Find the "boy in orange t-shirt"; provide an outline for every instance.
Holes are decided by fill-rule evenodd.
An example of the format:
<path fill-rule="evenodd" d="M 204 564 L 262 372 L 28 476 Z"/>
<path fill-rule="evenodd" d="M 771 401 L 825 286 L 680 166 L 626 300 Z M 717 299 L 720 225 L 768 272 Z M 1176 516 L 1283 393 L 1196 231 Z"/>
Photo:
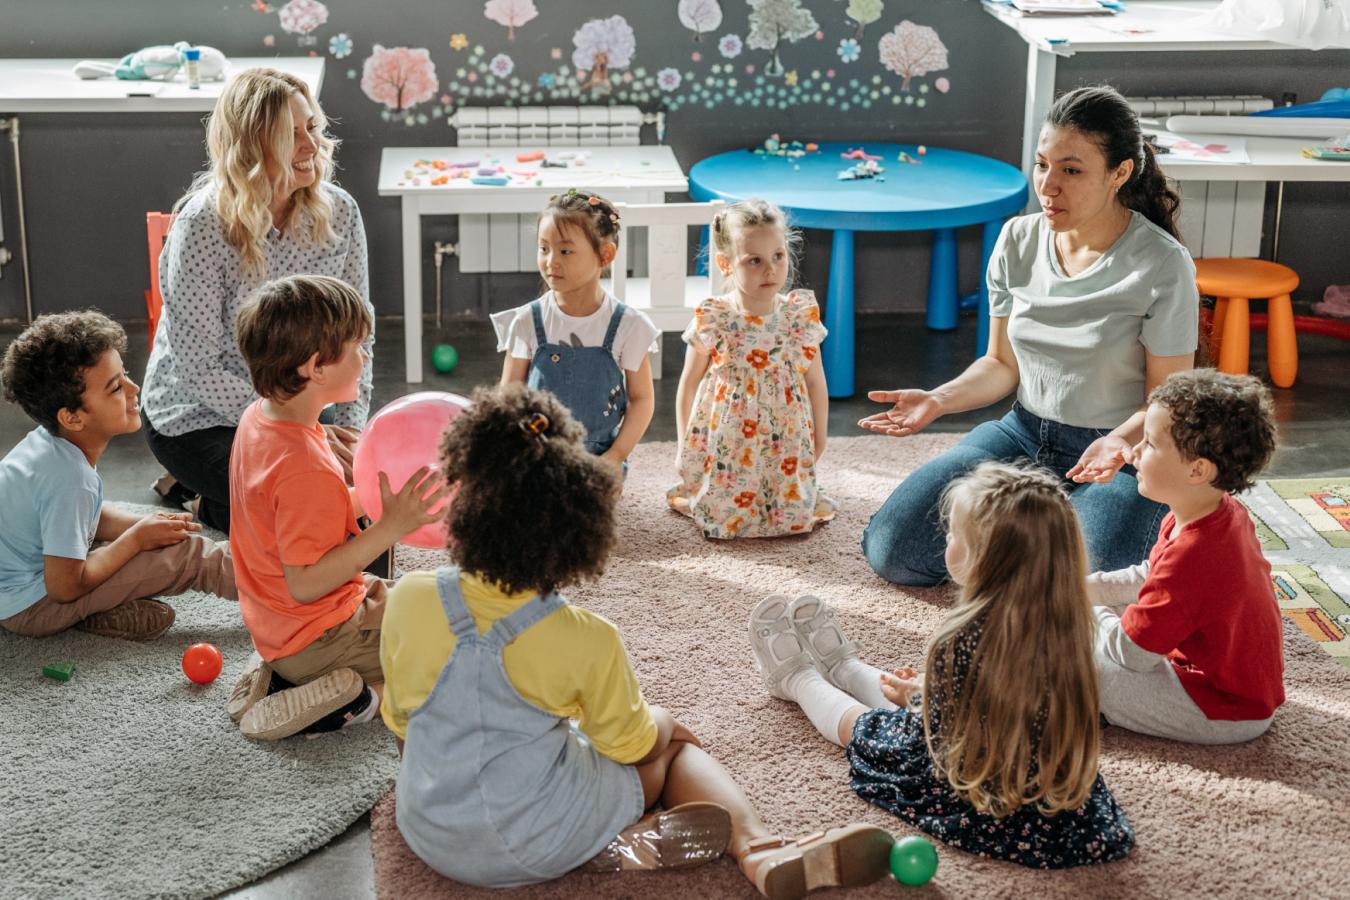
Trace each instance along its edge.
<path fill-rule="evenodd" d="M 359 294 L 341 280 L 323 276 L 295 276 L 266 283 L 239 313 L 236 330 L 241 352 L 260 398 L 241 415 L 230 458 L 231 540 L 242 616 L 259 654 L 231 695 L 230 713 L 247 737 L 270 741 L 303 731 L 326 731 L 374 719 L 378 711 L 382 684 L 379 649 L 386 584 L 373 576 L 363 576 L 361 568 L 413 530 L 438 518 L 430 512 L 447 493 L 439 478 L 423 467 L 395 494 L 381 472 L 382 519 L 363 532 L 357 525 L 358 505 L 317 419 L 326 405 L 355 400 L 366 355 L 361 345 L 372 328 L 371 314 Z"/>

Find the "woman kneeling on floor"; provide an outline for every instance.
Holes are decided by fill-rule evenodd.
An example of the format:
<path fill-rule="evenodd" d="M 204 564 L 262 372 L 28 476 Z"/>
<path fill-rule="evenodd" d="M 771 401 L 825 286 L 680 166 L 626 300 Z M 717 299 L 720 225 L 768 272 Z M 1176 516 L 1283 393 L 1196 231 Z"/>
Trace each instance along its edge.
<path fill-rule="evenodd" d="M 390 593 L 382 629 L 383 717 L 405 752 L 397 787 L 397 824 L 409 847 L 431 867 L 449 878 L 481 886 L 507 887 L 552 880 L 582 865 L 591 871 L 683 867 L 716 859 L 729 849 L 747 878 L 773 900 L 799 897 L 813 888 L 867 884 L 886 874 L 892 837 L 882 829 L 857 823 L 797 841 L 771 836 L 740 787 L 667 710 L 647 705 L 616 626 L 605 618 L 567 603 L 556 589 L 600 574 L 615 540 L 619 472 L 585 450 L 582 429 L 551 394 L 516 384 L 475 392 L 474 407 L 457 418 L 443 442 L 442 472 L 458 489 L 447 516 L 453 567 L 407 575 Z M 659 803 L 665 810 L 643 815 Z"/>

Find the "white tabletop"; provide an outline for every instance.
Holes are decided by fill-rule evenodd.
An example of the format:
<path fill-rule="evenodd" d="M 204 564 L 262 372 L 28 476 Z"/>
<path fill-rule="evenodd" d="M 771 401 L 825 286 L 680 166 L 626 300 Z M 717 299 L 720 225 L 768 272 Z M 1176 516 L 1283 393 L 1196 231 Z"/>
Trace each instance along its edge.
<path fill-rule="evenodd" d="M 1029 44 L 1065 57 L 1077 52 L 1266 50 L 1297 49 L 1277 42 L 1237 37 L 1196 27 L 1189 23 L 1220 5 L 1218 0 L 1128 0 L 1125 10 L 1109 16 L 1018 16 L 1009 5 L 983 0 L 984 10 L 1013 29 Z"/>
<path fill-rule="evenodd" d="M 688 182 L 671 149 L 666 146 L 584 147 L 496 146 L 492 147 L 387 147 L 382 152 L 377 192 L 383 196 L 449 196 L 466 197 L 474 194 L 549 195 L 569 187 L 585 187 L 594 191 L 639 189 L 649 191 L 686 192 Z M 464 177 L 452 177 L 434 184 L 448 173 L 428 165 L 418 166 L 418 161 L 455 163 L 475 161 L 482 167 L 502 167 L 512 183 L 505 185 L 478 185 Z M 556 160 L 567 154 L 582 154 L 583 160 L 571 159 L 566 168 L 543 167 L 539 161 L 519 162 L 516 156 L 541 152 Z"/>
<path fill-rule="evenodd" d="M 225 81 L 202 81 L 199 89 L 190 89 L 181 73 L 171 80 L 121 80 L 111 77 L 87 80 L 77 78 L 72 70 L 78 59 L 35 58 L 31 59 L 0 59 L 0 113 L 171 112 L 210 112 L 222 90 Z M 237 57 L 230 60 L 230 71 L 235 72 L 254 67 L 271 67 L 293 74 L 305 81 L 317 97 L 322 85 L 325 60 L 321 57 Z M 99 60 L 114 64 L 118 60 Z"/>

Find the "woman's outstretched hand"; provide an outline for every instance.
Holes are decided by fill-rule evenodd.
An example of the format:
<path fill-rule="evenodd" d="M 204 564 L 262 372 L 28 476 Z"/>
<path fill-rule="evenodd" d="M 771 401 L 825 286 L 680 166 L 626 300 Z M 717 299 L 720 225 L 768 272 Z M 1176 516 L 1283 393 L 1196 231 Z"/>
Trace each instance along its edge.
<path fill-rule="evenodd" d="M 867 430 L 892 436 L 905 436 L 919 432 L 942 414 L 941 406 L 928 391 L 910 389 L 893 391 L 869 391 L 868 398 L 873 401 L 893 404 L 892 408 L 859 420 L 858 425 Z"/>
<path fill-rule="evenodd" d="M 1117 472 L 1128 462 L 1131 449 L 1129 443 L 1119 436 L 1108 434 L 1092 442 L 1084 452 L 1077 464 L 1068 470 L 1066 477 L 1073 481 L 1081 483 L 1087 482 L 1106 483 L 1112 481 Z"/>

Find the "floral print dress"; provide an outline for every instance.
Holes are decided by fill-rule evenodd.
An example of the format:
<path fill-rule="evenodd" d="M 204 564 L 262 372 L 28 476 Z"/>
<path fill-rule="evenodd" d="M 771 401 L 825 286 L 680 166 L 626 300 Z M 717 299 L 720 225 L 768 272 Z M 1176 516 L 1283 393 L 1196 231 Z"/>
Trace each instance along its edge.
<path fill-rule="evenodd" d="M 945 779 L 936 776 L 926 742 L 922 711 L 917 705 L 906 708 L 870 710 L 859 717 L 846 752 L 851 768 L 851 788 L 862 798 L 897 815 L 952 846 L 974 854 L 1035 868 L 1056 869 L 1123 859 L 1134 846 L 1133 831 L 1123 811 L 1098 774 L 1082 807 L 1050 816 L 1043 815 L 1032 805 L 1024 805 L 1002 819 L 978 811 L 959 797 Z M 958 675 L 954 689 L 959 695 L 961 674 L 967 671 L 981 632 L 977 623 L 958 637 L 953 660 Z M 936 731 L 941 712 L 941 699 L 926 691 L 925 702 L 932 704 L 932 725 Z"/>
<path fill-rule="evenodd" d="M 813 292 L 800 290 L 778 297 L 774 311 L 765 317 L 744 313 L 733 296 L 704 299 L 683 336 L 688 344 L 709 354 L 710 365 L 698 387 L 677 464 L 681 481 L 666 493 L 671 507 L 692 516 L 709 539 L 780 536 L 806 532 L 834 517 L 834 504 L 817 490 L 815 466 L 815 426 L 804 377 L 826 334 Z"/>

